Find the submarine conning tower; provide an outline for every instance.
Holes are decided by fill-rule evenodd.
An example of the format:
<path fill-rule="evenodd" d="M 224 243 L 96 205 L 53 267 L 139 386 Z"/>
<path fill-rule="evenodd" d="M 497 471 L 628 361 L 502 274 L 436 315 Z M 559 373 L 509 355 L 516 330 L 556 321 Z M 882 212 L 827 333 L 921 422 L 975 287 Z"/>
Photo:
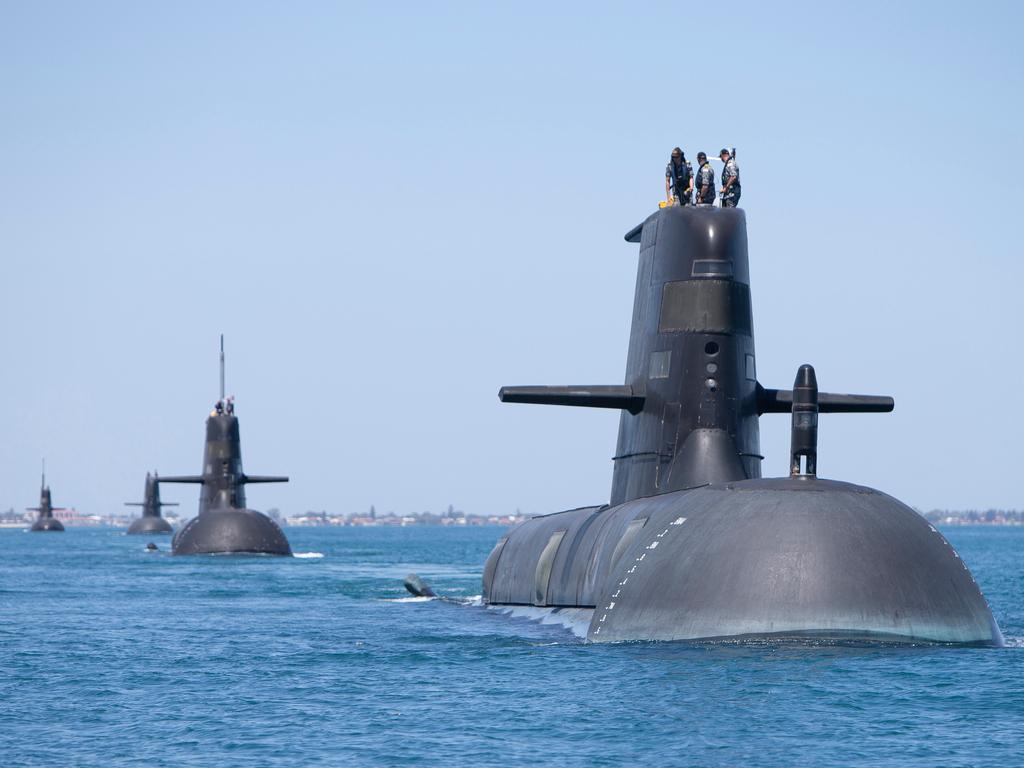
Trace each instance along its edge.
<path fill-rule="evenodd" d="M 539 403 L 622 409 L 609 503 L 614 506 L 630 500 L 715 483 L 762 477 L 758 417 L 764 413 L 789 413 L 793 391 L 765 389 L 757 383 L 745 212 L 741 209 L 681 206 L 660 209 L 625 235 L 625 241 L 641 245 L 624 385 L 620 386 L 534 386 L 502 388 L 498 395 L 503 402 Z M 889 397 L 821 393 L 820 412 L 891 412 L 894 403 Z"/>
<path fill-rule="evenodd" d="M 200 497 L 199 514 L 215 508 L 245 508 L 246 504 L 244 485 L 248 481 L 242 470 L 241 446 L 238 418 L 232 414 L 214 412 L 207 418 L 203 463 L 203 482 Z"/>
<path fill-rule="evenodd" d="M 644 398 L 642 410 L 635 414 L 624 410 L 620 422 L 611 495 L 613 505 L 637 498 L 709 483 L 761 477 L 756 394 L 756 372 L 745 216 L 740 209 L 674 207 L 661 210 L 625 236 L 627 241 L 641 244 L 625 380 L 627 387 Z"/>
<path fill-rule="evenodd" d="M 239 423 L 234 411 L 233 398 L 224 397 L 224 356 L 222 335 L 221 340 L 221 395 L 206 422 L 202 475 L 159 477 L 156 482 L 192 483 L 201 485 L 198 515 L 189 520 L 172 539 L 173 554 L 201 554 L 234 553 L 292 555 L 291 548 L 285 535 L 278 525 L 266 515 L 246 507 L 245 485 L 252 483 L 276 483 L 289 481 L 287 476 L 256 476 L 244 474 L 242 463 Z"/>

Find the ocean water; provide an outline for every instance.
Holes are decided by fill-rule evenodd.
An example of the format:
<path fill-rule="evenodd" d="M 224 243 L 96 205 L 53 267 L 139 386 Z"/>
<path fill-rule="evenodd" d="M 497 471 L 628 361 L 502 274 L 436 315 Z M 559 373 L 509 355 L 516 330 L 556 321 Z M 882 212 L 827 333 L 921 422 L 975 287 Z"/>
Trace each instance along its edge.
<path fill-rule="evenodd" d="M 127 537 L 121 531 L 72 529 L 62 535 L 0 530 L 0 766 L 280 766 L 339 765 L 550 766 L 675 765 L 1024 766 L 1024 528 L 951 528 L 943 531 L 966 560 L 989 601 L 1010 646 L 1004 649 L 798 645 L 585 644 L 568 628 L 479 606 L 406 598 L 401 579 L 414 570 L 444 594 L 468 598 L 479 594 L 481 567 L 501 528 L 287 529 L 293 547 L 303 558 L 170 557 L 168 538 L 156 539 L 163 552 L 146 553 L 146 537 Z"/>

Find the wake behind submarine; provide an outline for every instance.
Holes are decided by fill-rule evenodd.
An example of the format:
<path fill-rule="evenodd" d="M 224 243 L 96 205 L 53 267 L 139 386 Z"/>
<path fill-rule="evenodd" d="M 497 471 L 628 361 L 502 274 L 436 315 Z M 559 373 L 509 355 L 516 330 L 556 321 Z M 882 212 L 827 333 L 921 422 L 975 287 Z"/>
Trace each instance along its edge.
<path fill-rule="evenodd" d="M 986 601 L 965 563 L 942 535 L 910 507 L 875 489 L 816 477 L 818 413 L 891 412 L 892 398 L 819 393 L 814 368 L 801 365 L 792 390 L 765 389 L 756 380 L 745 214 L 739 209 L 672 207 L 659 210 L 625 236 L 641 248 L 624 386 L 504 387 L 498 395 L 502 401 L 621 409 L 610 502 L 528 519 L 499 540 L 485 563 L 482 593 L 487 604 L 592 608 L 587 634 L 589 641 L 756 639 L 773 638 L 1001 645 L 1002 637 Z M 761 480 L 759 417 L 764 413 L 792 413 L 791 476 Z"/>
<path fill-rule="evenodd" d="M 41 482 L 39 507 L 33 508 L 27 508 L 27 511 L 35 511 L 39 513 L 29 530 L 33 532 L 65 532 L 62 522 L 53 516 L 53 511 L 63 511 L 63 508 L 53 508 L 52 503 L 51 491 L 45 480 L 45 463 L 44 463 Z"/>
<path fill-rule="evenodd" d="M 280 527 L 266 515 L 246 507 L 245 484 L 287 482 L 288 477 L 246 475 L 242 468 L 238 418 L 234 414 L 234 402 L 224 397 L 224 352 L 222 335 L 220 358 L 220 399 L 207 420 L 202 475 L 155 478 L 158 483 L 192 483 L 201 485 L 199 513 L 178 530 L 172 539 L 172 555 L 210 554 L 262 554 L 292 556 L 290 544 Z"/>
<path fill-rule="evenodd" d="M 160 500 L 158 477 L 147 472 L 146 476 L 143 502 L 126 502 L 125 506 L 142 506 L 142 515 L 132 521 L 126 534 L 144 534 L 148 533 L 161 534 L 171 534 L 173 530 L 169 522 L 161 516 L 161 509 L 165 506 L 178 506 L 178 503 L 165 503 Z"/>

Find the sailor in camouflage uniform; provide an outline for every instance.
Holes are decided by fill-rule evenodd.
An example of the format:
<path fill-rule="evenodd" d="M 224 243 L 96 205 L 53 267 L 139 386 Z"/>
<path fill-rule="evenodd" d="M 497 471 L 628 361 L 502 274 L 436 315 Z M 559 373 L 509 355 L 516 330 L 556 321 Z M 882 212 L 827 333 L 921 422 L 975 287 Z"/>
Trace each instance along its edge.
<path fill-rule="evenodd" d="M 699 205 L 712 205 L 716 197 L 714 172 L 710 165 L 704 152 L 698 152 L 697 159 L 700 165 L 697 174 L 697 178 L 695 186 L 697 193 L 696 203 Z"/>
<path fill-rule="evenodd" d="M 723 208 L 737 207 L 741 194 L 740 176 L 738 166 L 735 160 L 727 149 L 723 148 L 720 153 L 720 158 L 724 164 L 722 179 L 721 199 Z"/>

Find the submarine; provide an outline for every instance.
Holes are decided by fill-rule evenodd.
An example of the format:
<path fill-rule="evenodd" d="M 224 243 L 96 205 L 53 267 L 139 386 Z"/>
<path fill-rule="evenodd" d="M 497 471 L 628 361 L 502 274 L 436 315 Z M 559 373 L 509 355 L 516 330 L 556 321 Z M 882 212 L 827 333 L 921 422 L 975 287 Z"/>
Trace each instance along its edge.
<path fill-rule="evenodd" d="M 125 506 L 142 506 L 142 515 L 132 521 L 126 534 L 167 534 L 172 533 L 173 529 L 169 522 L 161 516 L 161 507 L 170 506 L 178 506 L 178 503 L 166 503 L 161 501 L 159 489 L 158 477 L 147 472 L 146 476 L 143 502 L 126 502 Z"/>
<path fill-rule="evenodd" d="M 245 488 L 246 484 L 287 482 L 289 477 L 245 475 L 242 466 L 239 425 L 233 398 L 225 398 L 224 345 L 221 335 L 220 356 L 220 398 L 207 419 L 202 474 L 190 476 L 161 476 L 154 478 L 156 483 L 191 483 L 201 485 L 198 514 L 182 526 L 172 538 L 172 555 L 213 554 L 258 554 L 292 556 L 292 551 L 284 532 L 269 516 L 246 507 Z"/>
<path fill-rule="evenodd" d="M 820 393 L 812 365 L 800 366 L 792 389 L 768 389 L 757 381 L 745 213 L 741 208 L 662 207 L 625 235 L 640 249 L 624 384 L 592 386 L 513 386 L 499 390 L 500 401 L 617 409 L 621 412 L 609 502 L 530 518 L 500 537 L 483 566 L 483 599 L 487 605 L 584 609 L 587 641 L 797 641 L 907 643 L 1000 646 L 1004 642 L 986 600 L 966 564 L 942 534 L 909 506 L 875 489 L 817 476 L 818 414 L 889 412 L 895 407 L 892 397 Z M 791 414 L 790 475 L 762 479 L 758 421 L 764 414 Z"/>
<path fill-rule="evenodd" d="M 53 508 L 52 503 L 51 491 L 45 480 L 45 462 L 44 462 L 42 474 L 39 506 L 34 508 L 27 508 L 27 511 L 38 511 L 38 517 L 29 529 L 33 532 L 63 532 L 65 528 L 61 522 L 53 516 L 53 511 L 62 511 L 64 508 Z"/>

